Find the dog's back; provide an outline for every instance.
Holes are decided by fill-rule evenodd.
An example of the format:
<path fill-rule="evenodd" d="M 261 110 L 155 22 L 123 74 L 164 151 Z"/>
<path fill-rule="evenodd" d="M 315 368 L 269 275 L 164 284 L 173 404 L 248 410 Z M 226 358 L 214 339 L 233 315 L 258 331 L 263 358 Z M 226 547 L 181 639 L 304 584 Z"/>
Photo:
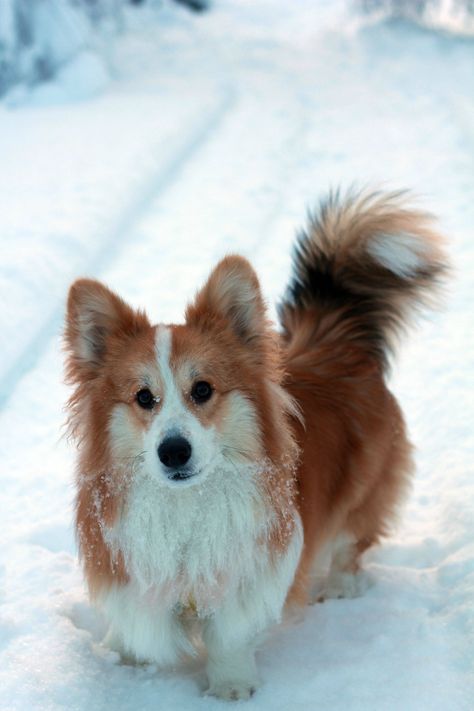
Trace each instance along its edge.
<path fill-rule="evenodd" d="M 295 422 L 302 455 L 298 473 L 299 505 L 304 527 L 305 546 L 290 600 L 304 603 L 310 594 L 312 571 L 316 556 L 329 546 L 332 559 L 328 580 L 321 597 L 357 595 L 359 556 L 386 532 L 409 481 L 411 469 L 411 449 L 400 408 L 385 384 L 389 356 L 414 311 L 429 302 L 446 267 L 438 236 L 433 232 L 430 216 L 405 206 L 402 193 L 370 195 L 332 195 L 310 219 L 308 230 L 299 236 L 294 257 L 294 275 L 279 311 L 283 332 L 288 389 L 301 408 L 305 425 Z"/>

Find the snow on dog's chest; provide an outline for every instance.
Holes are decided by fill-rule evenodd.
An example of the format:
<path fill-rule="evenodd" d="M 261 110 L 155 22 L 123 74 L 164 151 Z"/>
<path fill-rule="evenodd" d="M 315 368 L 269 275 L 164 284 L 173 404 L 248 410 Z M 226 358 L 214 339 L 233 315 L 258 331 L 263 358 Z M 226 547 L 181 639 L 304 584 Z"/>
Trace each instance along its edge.
<path fill-rule="evenodd" d="M 107 538 L 112 551 L 121 551 L 130 577 L 139 587 L 142 594 L 184 604 L 191 600 L 193 604 L 209 604 L 210 600 L 221 597 L 254 573 L 265 553 L 262 549 L 265 534 L 271 524 L 271 516 L 253 476 L 232 470 L 216 472 L 208 476 L 202 484 L 185 488 L 166 489 L 157 486 L 152 477 L 143 475 L 131 485 L 121 514 L 114 527 L 107 532 Z"/>

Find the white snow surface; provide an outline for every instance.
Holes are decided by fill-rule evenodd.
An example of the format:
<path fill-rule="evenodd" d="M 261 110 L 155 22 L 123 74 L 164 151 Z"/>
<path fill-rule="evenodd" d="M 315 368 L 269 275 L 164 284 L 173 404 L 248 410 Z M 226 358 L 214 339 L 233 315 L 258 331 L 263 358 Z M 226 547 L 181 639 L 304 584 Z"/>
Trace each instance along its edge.
<path fill-rule="evenodd" d="M 0 444 L 0 709 L 11 711 L 113 711 L 225 709 L 229 704 L 200 695 L 205 683 L 201 659 L 175 670 L 126 666 L 101 644 L 105 623 L 88 603 L 78 565 L 72 525 L 74 451 L 61 434 L 68 391 L 62 381 L 61 329 L 67 286 L 74 277 L 86 274 L 103 280 L 136 306 L 145 306 L 155 321 L 181 320 L 185 304 L 218 258 L 236 250 L 253 260 L 272 309 L 288 278 L 291 242 L 308 209 L 331 186 L 355 182 L 410 188 L 422 196 L 421 204 L 439 216 L 454 266 L 444 309 L 419 326 L 403 346 L 390 382 L 404 409 L 417 452 L 417 471 L 413 488 L 393 536 L 366 556 L 366 566 L 375 584 L 359 599 L 330 601 L 307 609 L 303 620 L 274 629 L 257 655 L 264 685 L 246 705 L 249 710 L 296 711 L 466 711 L 474 709 L 474 360 L 474 238 L 474 43 L 424 30 L 402 21 L 366 22 L 344 3 L 315 0 L 216 0 L 210 13 L 197 17 L 169 4 L 156 19 L 143 10 L 143 21 L 116 40 L 113 77 L 96 96 L 80 102 L 68 82 L 50 84 L 50 101 L 0 107 L 0 326 Z"/>

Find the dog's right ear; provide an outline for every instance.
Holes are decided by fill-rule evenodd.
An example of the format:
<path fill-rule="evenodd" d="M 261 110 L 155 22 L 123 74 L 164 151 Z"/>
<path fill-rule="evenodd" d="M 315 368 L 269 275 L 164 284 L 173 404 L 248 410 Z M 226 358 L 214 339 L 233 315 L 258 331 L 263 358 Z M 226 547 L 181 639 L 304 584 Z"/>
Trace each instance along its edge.
<path fill-rule="evenodd" d="M 91 279 L 78 279 L 70 287 L 67 305 L 65 337 L 65 345 L 69 354 L 68 369 L 71 380 L 81 380 L 94 378 L 102 364 L 108 341 L 112 335 L 132 336 L 151 325 L 144 313 L 133 309 L 114 293 L 99 282 Z"/>
<path fill-rule="evenodd" d="M 212 314 L 223 320 L 240 340 L 247 345 L 252 344 L 251 348 L 258 348 L 268 326 L 265 305 L 263 300 L 257 275 L 248 261 L 239 255 L 229 255 L 221 260 L 211 273 L 206 283 L 197 294 L 193 303 L 189 305 L 186 311 L 186 322 L 191 325 L 201 323 L 205 315 Z"/>

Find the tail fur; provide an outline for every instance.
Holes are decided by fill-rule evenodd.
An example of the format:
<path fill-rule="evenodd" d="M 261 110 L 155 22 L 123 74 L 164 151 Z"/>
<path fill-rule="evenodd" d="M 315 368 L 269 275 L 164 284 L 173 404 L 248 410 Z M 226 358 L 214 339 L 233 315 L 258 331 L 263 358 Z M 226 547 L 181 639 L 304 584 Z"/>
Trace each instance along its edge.
<path fill-rule="evenodd" d="M 278 311 L 287 341 L 302 340 L 301 329 L 305 331 L 305 348 L 313 349 L 328 339 L 336 346 L 359 351 L 376 359 L 382 369 L 386 370 L 391 352 L 401 333 L 419 307 L 430 304 L 448 268 L 440 238 L 433 229 L 433 218 L 428 214 L 412 208 L 405 192 L 351 192 L 343 196 L 337 192 L 330 194 L 310 216 L 307 228 L 298 235 L 294 253 L 292 278 Z"/>

